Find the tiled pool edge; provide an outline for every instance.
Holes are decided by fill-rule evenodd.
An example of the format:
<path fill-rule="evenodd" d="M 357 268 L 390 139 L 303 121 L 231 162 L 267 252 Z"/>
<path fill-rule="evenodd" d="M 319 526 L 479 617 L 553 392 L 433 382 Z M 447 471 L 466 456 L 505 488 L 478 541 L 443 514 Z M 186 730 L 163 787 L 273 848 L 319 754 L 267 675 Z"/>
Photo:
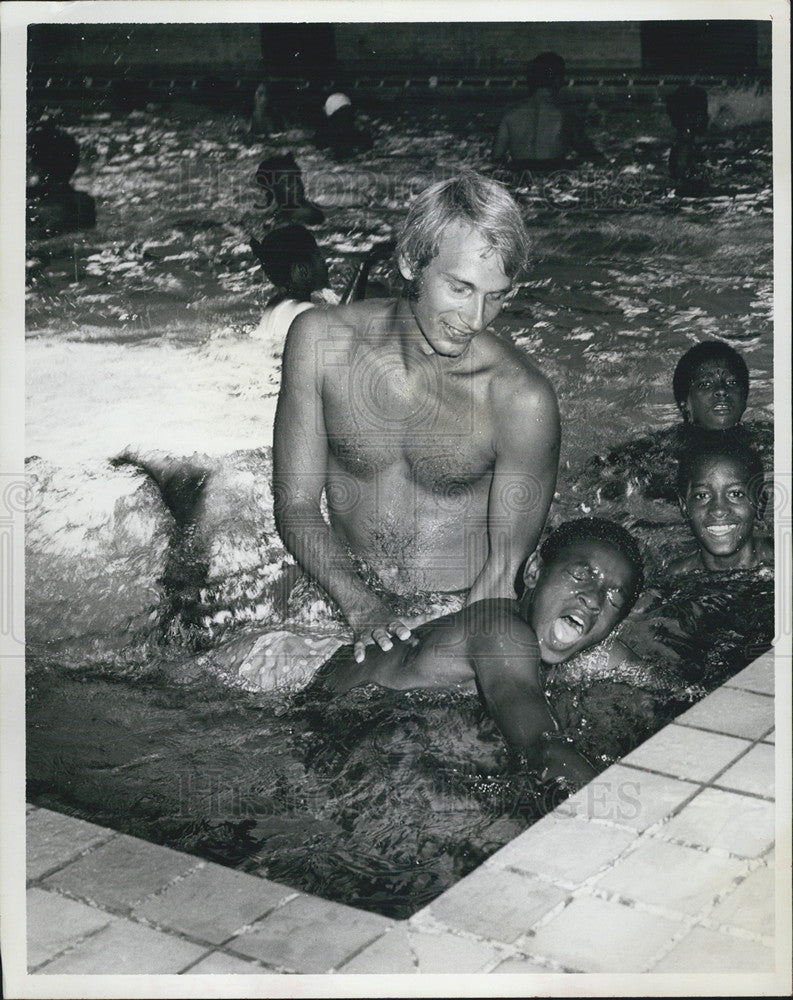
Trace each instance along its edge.
<path fill-rule="evenodd" d="M 50 811 L 28 807 L 28 966 L 32 974 L 123 973 L 541 973 L 582 972 L 773 973 L 775 960 L 774 895 L 775 875 L 773 754 L 774 656 L 769 652 L 580 791 L 411 918 L 400 922 L 334 903 Z"/>

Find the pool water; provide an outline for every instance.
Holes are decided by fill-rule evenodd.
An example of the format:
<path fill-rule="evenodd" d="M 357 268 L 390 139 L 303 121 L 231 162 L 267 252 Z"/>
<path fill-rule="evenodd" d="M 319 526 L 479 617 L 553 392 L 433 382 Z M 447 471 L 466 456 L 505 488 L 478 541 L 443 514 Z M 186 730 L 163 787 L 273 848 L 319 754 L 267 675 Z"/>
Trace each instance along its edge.
<path fill-rule="evenodd" d="M 155 605 L 158 630 L 101 629 L 103 610 L 80 570 L 114 560 L 121 576 L 103 581 L 108 603 L 141 580 L 143 559 L 168 558 L 169 570 L 191 556 L 162 508 L 144 533 L 137 522 L 111 545 L 87 529 L 91 552 L 52 553 L 41 541 L 46 525 L 37 509 L 29 512 L 29 610 L 28 755 L 29 797 L 37 802 L 338 900 L 399 918 L 424 905 L 558 802 L 559 789 L 545 785 L 510 755 L 474 697 L 359 689 L 341 699 L 246 693 L 190 670 L 201 648 L 233 639 L 242 627 L 279 625 L 259 572 L 238 570 L 247 554 L 274 566 L 284 556 L 268 510 L 240 503 L 200 597 L 212 618 L 236 603 L 222 628 L 204 629 L 193 614 L 197 636 L 171 627 L 174 604 L 167 595 Z M 179 456 L 201 452 L 221 468 L 266 482 L 272 417 L 280 376 L 279 354 L 249 336 L 271 291 L 246 244 L 270 225 L 251 180 L 265 153 L 292 150 L 303 169 L 308 193 L 327 214 L 315 235 L 328 256 L 332 285 L 343 288 L 362 252 L 394 233 L 411 192 L 464 164 L 482 168 L 501 108 L 492 102 L 368 108 L 375 149 L 340 165 L 312 147 L 310 131 L 297 125 L 263 144 L 248 137 L 243 120 L 195 106 L 171 106 L 124 117 L 106 109 L 65 111 L 65 122 L 85 151 L 74 185 L 96 197 L 97 229 L 27 245 L 27 450 L 76 487 L 70 495 L 41 475 L 63 522 L 87 517 L 79 496 L 140 474 L 114 468 L 107 460 L 129 443 Z M 660 102 L 638 106 L 614 103 L 595 108 L 592 135 L 607 157 L 605 167 L 571 171 L 517 191 L 533 236 L 533 263 L 497 322 L 499 331 L 529 353 L 557 389 L 564 433 L 559 483 L 551 523 L 579 514 L 594 501 L 576 489 L 585 459 L 641 432 L 671 426 L 677 419 L 670 388 L 672 366 L 688 345 L 715 336 L 733 342 L 747 359 L 753 378 L 747 417 L 759 425 L 773 417 L 771 126 L 759 122 L 713 137 L 708 152 L 716 194 L 696 202 L 674 198 L 664 168 L 671 130 Z M 597 500 L 597 510 L 632 527 L 647 551 L 650 586 L 643 613 L 627 619 L 625 633 L 650 664 L 641 677 L 603 678 L 553 670 L 546 683 L 554 706 L 583 751 L 605 767 L 769 646 L 773 632 L 773 581 L 765 572 L 667 582 L 663 562 L 689 544 L 676 507 L 628 490 Z M 81 604 L 96 603 L 86 643 L 51 642 Z M 131 507 L 141 523 L 159 500 L 151 489 L 143 511 Z M 46 585 L 58 592 L 42 605 Z"/>

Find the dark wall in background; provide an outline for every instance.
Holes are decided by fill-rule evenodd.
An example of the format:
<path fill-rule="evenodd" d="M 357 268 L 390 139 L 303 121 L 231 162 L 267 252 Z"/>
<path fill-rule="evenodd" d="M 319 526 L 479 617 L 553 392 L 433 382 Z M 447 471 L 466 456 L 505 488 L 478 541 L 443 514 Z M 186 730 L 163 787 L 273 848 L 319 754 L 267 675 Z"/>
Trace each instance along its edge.
<path fill-rule="evenodd" d="M 73 70 L 118 76 L 146 71 L 160 75 L 209 72 L 227 75 L 319 76 L 332 74 L 334 59 L 349 73 L 428 76 L 445 74 L 523 76 L 527 61 L 540 52 L 553 49 L 564 57 L 571 74 L 600 70 L 736 76 L 770 68 L 770 21 L 654 22 L 625 21 L 621 22 L 546 22 L 291 24 L 150 24 L 32 25 L 29 30 L 29 61 L 34 72 L 67 72 Z"/>
<path fill-rule="evenodd" d="M 547 22 L 359 24 L 340 25 L 337 29 L 337 50 L 340 61 L 346 66 L 363 71 L 424 72 L 431 75 L 453 72 L 472 74 L 524 74 L 527 62 L 540 52 L 552 50 L 562 55 L 570 69 L 614 68 L 637 69 L 641 66 L 640 23 L 627 21 L 592 24 Z"/>

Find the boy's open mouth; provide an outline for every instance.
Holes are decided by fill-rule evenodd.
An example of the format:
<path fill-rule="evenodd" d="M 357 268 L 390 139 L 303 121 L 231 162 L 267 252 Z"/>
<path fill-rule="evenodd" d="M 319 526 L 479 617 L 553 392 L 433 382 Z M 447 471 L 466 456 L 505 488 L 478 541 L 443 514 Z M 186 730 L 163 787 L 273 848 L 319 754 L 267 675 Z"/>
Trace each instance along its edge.
<path fill-rule="evenodd" d="M 562 645 L 567 645 L 579 640 L 581 636 L 585 634 L 589 627 L 588 623 L 583 616 L 576 613 L 570 613 L 559 617 L 554 620 L 551 627 L 551 635 L 556 642 Z"/>

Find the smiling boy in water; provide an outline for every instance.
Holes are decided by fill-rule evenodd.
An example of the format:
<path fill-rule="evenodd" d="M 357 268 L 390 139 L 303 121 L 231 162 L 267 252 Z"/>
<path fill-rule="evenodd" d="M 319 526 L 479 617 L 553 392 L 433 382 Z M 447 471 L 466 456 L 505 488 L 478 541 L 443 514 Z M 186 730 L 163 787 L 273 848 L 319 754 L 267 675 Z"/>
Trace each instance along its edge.
<path fill-rule="evenodd" d="M 643 585 L 642 559 L 634 538 L 617 524 L 595 517 L 569 522 L 556 529 L 528 561 L 524 573 L 525 591 L 520 600 L 486 599 L 419 627 L 409 641 L 396 644 L 388 651 L 370 645 L 363 662 L 355 662 L 351 645 L 340 648 L 318 672 L 315 683 L 338 694 L 368 682 L 392 689 L 449 688 L 475 689 L 511 747 L 531 758 L 549 777 L 563 778 L 572 785 L 584 784 L 596 773 L 590 763 L 577 753 L 561 732 L 545 698 L 541 678 L 541 664 L 558 664 L 605 640 L 631 609 Z M 609 661 L 629 659 L 632 653 L 618 640 L 612 640 Z"/>
<path fill-rule="evenodd" d="M 686 518 L 698 545 L 697 552 L 673 562 L 668 569 L 675 575 L 698 570 L 712 572 L 754 568 L 773 561 L 773 546 L 767 539 L 755 537 L 755 521 L 762 515 L 764 477 L 762 463 L 756 453 L 732 441 L 691 451 L 680 460 L 677 483 L 678 497 L 681 511 Z"/>

